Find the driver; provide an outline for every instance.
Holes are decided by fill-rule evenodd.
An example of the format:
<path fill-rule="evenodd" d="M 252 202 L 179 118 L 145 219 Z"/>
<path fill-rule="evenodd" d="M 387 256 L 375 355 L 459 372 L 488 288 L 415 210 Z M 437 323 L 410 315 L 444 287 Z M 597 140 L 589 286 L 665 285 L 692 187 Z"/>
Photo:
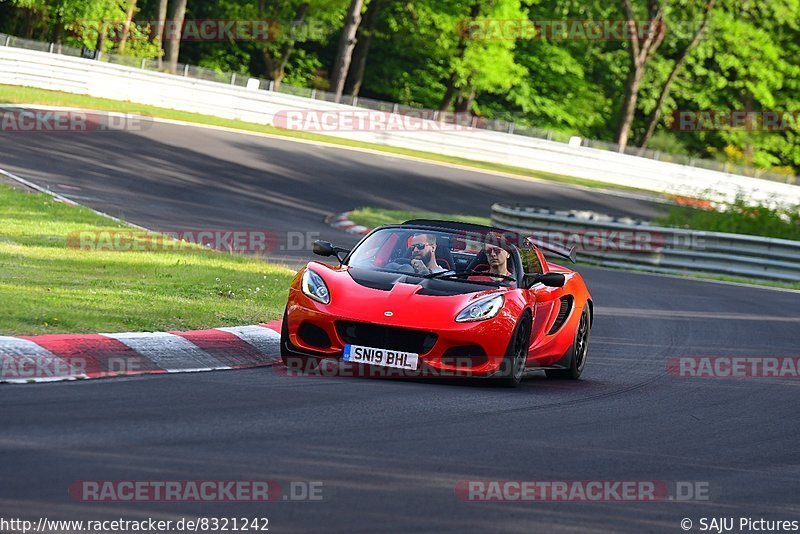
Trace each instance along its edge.
<path fill-rule="evenodd" d="M 413 236 L 409 247 L 411 250 L 411 265 L 418 274 L 427 274 L 443 272 L 447 270 L 439 265 L 436 260 L 435 252 L 437 247 L 435 235 L 431 234 L 421 233 Z"/>

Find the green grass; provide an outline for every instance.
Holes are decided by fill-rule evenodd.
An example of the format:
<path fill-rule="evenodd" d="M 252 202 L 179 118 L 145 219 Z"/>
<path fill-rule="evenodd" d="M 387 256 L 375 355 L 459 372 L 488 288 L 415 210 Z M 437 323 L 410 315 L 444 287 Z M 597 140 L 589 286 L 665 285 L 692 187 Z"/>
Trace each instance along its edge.
<path fill-rule="evenodd" d="M 721 210 L 705 209 L 677 206 L 671 207 L 667 215 L 654 221 L 654 223 L 666 226 L 700 230 L 742 234 L 793 240 L 800 240 L 800 205 L 790 209 L 775 209 L 760 205 L 755 206 L 751 205 L 740 195 L 735 201 L 725 206 Z"/>
<path fill-rule="evenodd" d="M 522 178 L 531 178 L 596 188 L 636 191 L 655 196 L 659 194 L 650 191 L 593 180 L 537 171 L 508 165 L 489 163 L 463 158 L 446 156 L 433 153 L 362 142 L 318 134 L 285 129 L 267 125 L 261 125 L 238 120 L 224 119 L 211 116 L 174 110 L 124 101 L 119 101 L 48 90 L 16 86 L 0 85 L 0 103 L 15 104 L 34 104 L 83 108 L 89 109 L 133 113 L 150 116 L 282 136 L 313 141 L 320 141 L 344 146 L 369 149 L 389 153 L 420 158 L 428 160 L 465 166 L 493 172 L 500 172 L 516 175 Z"/>
<path fill-rule="evenodd" d="M 176 330 L 251 324 L 280 318 L 293 274 L 289 269 L 269 264 L 257 259 L 231 255 L 189 246 L 185 249 L 159 252 L 104 252 L 80 250 L 68 246 L 67 237 L 71 232 L 128 228 L 83 208 L 72 207 L 55 201 L 48 195 L 25 193 L 0 184 L 0 335 Z"/>
<path fill-rule="evenodd" d="M 410 219 L 422 218 L 429 219 L 451 220 L 482 225 L 490 225 L 492 221 L 487 217 L 482 217 L 419 211 L 390 210 L 371 207 L 363 207 L 352 211 L 348 218 L 355 223 L 371 228 L 386 224 L 398 224 Z"/>

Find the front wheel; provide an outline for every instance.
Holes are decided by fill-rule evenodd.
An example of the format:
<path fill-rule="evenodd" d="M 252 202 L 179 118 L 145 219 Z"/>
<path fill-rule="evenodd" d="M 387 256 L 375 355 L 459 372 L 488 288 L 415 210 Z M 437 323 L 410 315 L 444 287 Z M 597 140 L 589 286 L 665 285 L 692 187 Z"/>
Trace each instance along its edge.
<path fill-rule="evenodd" d="M 509 344 L 498 375 L 495 379 L 498 385 L 505 387 L 514 387 L 518 386 L 524 376 L 530 343 L 531 327 L 531 320 L 526 312 L 519 321 Z"/>
<path fill-rule="evenodd" d="M 570 366 L 565 369 L 551 369 L 545 371 L 547 378 L 575 380 L 580 378 L 586 363 L 590 330 L 590 319 L 588 307 L 583 311 L 575 336 L 572 347 L 572 356 L 570 359 Z"/>

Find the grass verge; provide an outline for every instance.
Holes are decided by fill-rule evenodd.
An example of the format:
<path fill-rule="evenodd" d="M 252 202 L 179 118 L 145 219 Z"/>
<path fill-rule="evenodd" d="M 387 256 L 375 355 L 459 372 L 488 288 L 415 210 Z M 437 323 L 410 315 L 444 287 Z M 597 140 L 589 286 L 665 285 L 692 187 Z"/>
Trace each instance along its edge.
<path fill-rule="evenodd" d="M 371 207 L 363 207 L 352 211 L 349 219 L 355 223 L 371 228 L 384 224 L 398 224 L 410 219 L 422 218 L 452 220 L 486 225 L 490 225 L 490 218 L 460 215 L 383 209 Z M 800 283 L 757 280 L 737 277 L 698 273 L 681 273 L 683 274 L 665 275 L 693 279 L 730 282 L 748 285 L 800 290 Z M 625 271 L 651 273 L 648 271 L 633 267 Z M 595 266 L 590 263 L 580 261 L 580 252 L 578 252 L 579 265 Z M 621 270 L 615 268 L 603 267 L 604 269 Z"/>
<path fill-rule="evenodd" d="M 47 195 L 21 192 L 0 183 L 0 335 L 176 330 L 252 324 L 281 318 L 293 271 L 255 259 L 220 253 L 193 246 L 155 252 L 125 251 L 88 251 L 68 246 L 68 235 L 74 232 L 109 231 L 128 227 L 87 210 L 59 203 Z"/>
<path fill-rule="evenodd" d="M 419 218 L 430 219 L 443 219 L 483 225 L 490 225 L 490 219 L 487 217 L 482 217 L 419 211 L 392 210 L 369 207 L 363 207 L 352 211 L 348 219 L 355 223 L 370 228 L 374 228 L 381 225 L 402 223 L 407 220 Z"/>
<path fill-rule="evenodd" d="M 83 108 L 97 110 L 123 112 L 223 127 L 313 141 L 317 141 L 414 157 L 432 161 L 460 165 L 493 172 L 499 172 L 516 175 L 525 178 L 532 178 L 574 185 L 597 188 L 634 191 L 653 196 L 659 196 L 655 192 L 593 180 L 531 170 L 508 165 L 489 163 L 463 158 L 446 156 L 427 152 L 356 141 L 325 135 L 291 130 L 237 120 L 226 119 L 146 105 L 28 87 L 0 85 L 0 103 L 11 104 L 34 104 Z"/>

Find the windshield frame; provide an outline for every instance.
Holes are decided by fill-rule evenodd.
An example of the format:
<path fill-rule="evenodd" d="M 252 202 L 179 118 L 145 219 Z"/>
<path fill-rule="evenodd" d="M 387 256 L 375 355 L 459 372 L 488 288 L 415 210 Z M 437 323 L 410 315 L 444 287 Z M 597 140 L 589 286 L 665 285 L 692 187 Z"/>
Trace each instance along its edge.
<path fill-rule="evenodd" d="M 466 231 L 462 229 L 438 226 L 403 224 L 391 224 L 377 227 L 364 236 L 347 254 L 342 261 L 342 266 L 348 268 L 354 267 L 349 263 L 354 255 L 366 241 L 376 233 L 386 230 L 399 230 L 411 233 L 428 231 L 432 233 L 455 235 Z M 514 277 L 517 289 L 523 287 L 524 276 L 519 248 L 514 243 L 508 243 L 508 250 L 513 261 L 514 269 Z M 506 288 L 511 288 L 509 280 L 498 279 L 497 282 L 489 281 L 470 280 L 463 278 L 451 278 L 445 275 L 436 277 L 437 280 L 446 281 L 450 280 L 478 284 L 489 287 Z M 471 228 L 465 232 L 476 234 L 490 234 L 497 230 L 488 228 Z M 425 276 L 407 272 L 379 269 L 375 268 L 374 271 L 381 272 L 402 274 L 418 278 L 425 278 Z"/>

